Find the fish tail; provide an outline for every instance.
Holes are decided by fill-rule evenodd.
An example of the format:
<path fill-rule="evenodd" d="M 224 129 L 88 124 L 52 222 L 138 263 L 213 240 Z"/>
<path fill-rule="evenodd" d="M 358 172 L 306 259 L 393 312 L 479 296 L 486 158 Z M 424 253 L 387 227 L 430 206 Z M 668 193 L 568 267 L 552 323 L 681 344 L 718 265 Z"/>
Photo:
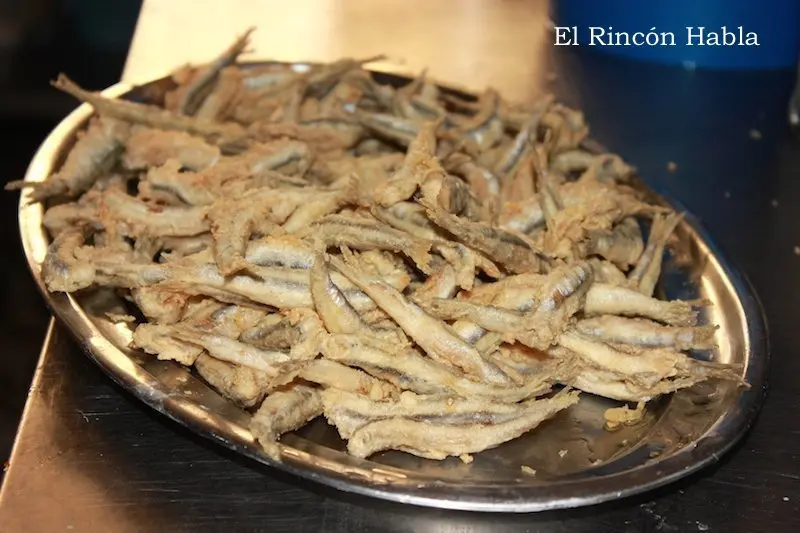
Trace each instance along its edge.
<path fill-rule="evenodd" d="M 343 187 L 343 202 L 365 207 L 371 207 L 371 203 L 364 193 L 360 177 L 355 174 L 351 174 L 347 179 L 345 184 Z"/>
<path fill-rule="evenodd" d="M 45 186 L 45 182 L 33 182 L 22 180 L 14 180 L 7 183 L 4 187 L 5 191 L 20 190 L 26 188 L 39 189 Z"/>
<path fill-rule="evenodd" d="M 245 32 L 236 39 L 225 53 L 234 59 L 240 55 L 246 53 L 252 53 L 254 50 L 247 48 L 250 44 L 250 35 L 256 31 L 256 26 L 251 26 L 245 30 Z"/>
<path fill-rule="evenodd" d="M 719 326 L 715 325 L 699 326 L 694 330 L 692 346 L 695 349 L 712 349 L 718 346 L 715 339 L 716 333 L 719 329 Z"/>
<path fill-rule="evenodd" d="M 671 212 L 672 213 L 656 214 L 653 223 L 653 227 L 651 231 L 651 239 L 655 239 L 658 244 L 666 244 L 670 236 L 683 218 L 685 214 L 681 213 Z"/>
<path fill-rule="evenodd" d="M 749 388 L 750 386 L 745 380 L 742 374 L 744 367 L 742 364 L 728 364 L 716 362 L 704 361 L 691 358 L 690 371 L 693 374 L 702 376 L 705 378 L 715 378 L 727 381 L 735 382 L 744 387 Z"/>
<path fill-rule="evenodd" d="M 60 73 L 55 80 L 51 82 L 51 85 L 57 89 L 67 93 L 81 101 L 88 102 L 96 101 L 100 97 L 82 88 L 63 73 Z"/>
<path fill-rule="evenodd" d="M 694 308 L 705 308 L 712 307 L 713 303 L 710 299 L 704 298 L 699 298 L 695 299 L 689 300 L 684 300 L 683 302 Z"/>
<path fill-rule="evenodd" d="M 353 251 L 349 247 L 345 246 L 341 246 L 340 251 L 343 259 L 346 265 L 356 267 L 358 266 L 358 262 L 356 257 Z"/>
<path fill-rule="evenodd" d="M 423 273 L 430 275 L 434 272 L 431 266 L 431 254 L 430 256 L 431 243 L 426 241 L 415 242 L 406 253 Z"/>
<path fill-rule="evenodd" d="M 673 210 L 671 208 L 662 206 L 648 204 L 644 202 L 637 200 L 638 207 L 635 210 L 635 214 L 639 214 L 647 216 L 666 215 L 673 214 Z"/>
<path fill-rule="evenodd" d="M 665 311 L 660 318 L 664 322 L 670 325 L 690 327 L 696 325 L 698 313 L 693 307 L 692 302 L 679 300 L 667 302 Z"/>

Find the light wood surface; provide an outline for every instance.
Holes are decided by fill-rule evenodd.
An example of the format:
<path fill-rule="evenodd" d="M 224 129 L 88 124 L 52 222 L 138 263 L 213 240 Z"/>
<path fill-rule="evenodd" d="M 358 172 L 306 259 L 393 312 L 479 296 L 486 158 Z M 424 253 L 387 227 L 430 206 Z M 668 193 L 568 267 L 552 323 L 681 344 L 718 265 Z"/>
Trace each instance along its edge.
<path fill-rule="evenodd" d="M 432 78 L 476 90 L 492 85 L 512 100 L 528 101 L 540 94 L 544 85 L 546 59 L 551 52 L 552 40 L 548 27 L 548 0 L 172 0 L 145 0 L 142 9 L 123 76 L 124 81 L 138 83 L 162 76 L 182 64 L 208 61 L 220 52 L 239 34 L 252 25 L 257 28 L 252 39 L 252 52 L 246 58 L 294 61 L 329 61 L 345 57 L 365 57 L 384 53 L 389 58 L 377 67 L 416 73 L 427 67 Z"/>

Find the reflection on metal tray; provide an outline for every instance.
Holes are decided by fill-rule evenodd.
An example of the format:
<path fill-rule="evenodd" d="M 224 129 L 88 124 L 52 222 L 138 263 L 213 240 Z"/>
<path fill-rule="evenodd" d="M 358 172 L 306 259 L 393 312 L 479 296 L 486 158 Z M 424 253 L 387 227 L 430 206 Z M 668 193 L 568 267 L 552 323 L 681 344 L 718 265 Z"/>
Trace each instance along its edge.
<path fill-rule="evenodd" d="M 116 381 L 149 406 L 205 436 L 262 463 L 344 490 L 407 503 L 454 509 L 521 512 L 588 505 L 645 491 L 686 475 L 718 459 L 750 426 L 763 400 L 768 353 L 763 312 L 748 282 L 727 262 L 691 216 L 687 216 L 676 231 L 678 241 L 674 253 L 682 267 L 667 264 L 660 289 L 667 298 L 705 298 L 713 302 L 703 318 L 718 325 L 716 361 L 741 364 L 751 388 L 742 392 L 729 383 L 705 382 L 650 403 L 642 422 L 611 432 L 604 429 L 603 410 L 618 403 L 585 394 L 579 403 L 522 437 L 476 455 L 473 463 L 467 465 L 454 458 L 435 462 L 399 452 L 384 452 L 365 460 L 347 455 L 335 429 L 320 419 L 281 440 L 281 463 L 275 462 L 262 452 L 247 428 L 250 415 L 222 397 L 186 368 L 127 348 L 132 334 L 128 324 L 113 324 L 104 313 L 123 304 L 111 291 L 101 289 L 77 296 L 46 293 L 40 269 L 49 242 L 42 226 L 43 208 L 23 192 L 20 207 L 21 234 L 31 270 L 54 313 L 68 326 L 88 355 Z M 31 163 L 26 180 L 42 181 L 59 165 L 92 110 L 85 104 L 66 118 L 47 138 Z M 133 90 L 119 84 L 107 90 L 105 95 L 142 98 L 164 79 Z M 396 84 L 406 79 L 381 72 L 380 77 Z M 536 471 L 534 476 L 521 470 L 522 465 Z"/>

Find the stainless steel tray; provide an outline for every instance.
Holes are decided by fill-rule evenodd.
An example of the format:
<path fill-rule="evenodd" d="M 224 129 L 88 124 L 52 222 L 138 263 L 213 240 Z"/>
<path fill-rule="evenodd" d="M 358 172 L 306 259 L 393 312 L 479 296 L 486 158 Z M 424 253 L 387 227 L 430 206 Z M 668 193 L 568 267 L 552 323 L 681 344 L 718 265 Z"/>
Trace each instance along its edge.
<path fill-rule="evenodd" d="M 186 368 L 128 348 L 132 333 L 126 324 L 112 324 L 103 311 L 122 305 L 112 292 L 102 290 L 76 296 L 47 293 L 40 272 L 49 239 L 42 227 L 43 206 L 30 203 L 29 193 L 22 193 L 19 212 L 21 234 L 29 265 L 38 285 L 53 312 L 70 329 L 84 350 L 108 375 L 146 404 L 202 435 L 259 462 L 338 489 L 401 502 L 451 509 L 505 512 L 527 512 L 588 505 L 631 495 L 669 483 L 712 463 L 733 446 L 753 422 L 765 394 L 768 359 L 767 331 L 762 309 L 749 283 L 724 257 L 690 214 L 677 229 L 678 243 L 675 254 L 683 268 L 667 264 L 660 289 L 667 298 L 706 298 L 713 303 L 704 319 L 719 325 L 715 361 L 742 364 L 751 389 L 742 391 L 726 383 L 706 382 L 650 403 L 643 422 L 611 433 L 603 428 L 603 410 L 618 403 L 585 394 L 580 403 L 521 438 L 476 455 L 473 464 L 464 464 L 454 458 L 439 462 L 422 459 L 399 452 L 385 452 L 365 461 L 347 455 L 336 431 L 321 419 L 281 440 L 281 462 L 274 461 L 262 452 L 247 428 L 250 415 L 227 401 Z M 56 127 L 35 155 L 25 179 L 42 182 L 57 168 L 91 113 L 91 107 L 83 104 Z M 118 84 L 105 91 L 106 96 L 141 98 L 164 79 L 136 89 Z M 535 476 L 521 471 L 522 464 L 536 471 Z"/>

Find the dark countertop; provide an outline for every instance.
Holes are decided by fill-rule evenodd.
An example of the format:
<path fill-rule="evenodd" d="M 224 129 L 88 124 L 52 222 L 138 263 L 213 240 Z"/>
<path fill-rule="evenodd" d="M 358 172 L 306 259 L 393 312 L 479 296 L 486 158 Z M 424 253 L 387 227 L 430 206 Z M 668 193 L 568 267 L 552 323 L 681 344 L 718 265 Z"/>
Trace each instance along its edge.
<path fill-rule="evenodd" d="M 696 531 L 750 532 L 760 530 L 784 532 L 795 531 L 800 509 L 799 478 L 789 432 L 778 426 L 787 424 L 780 412 L 771 426 L 771 409 L 766 409 L 754 431 L 717 465 L 657 491 L 604 505 L 568 511 L 522 515 L 459 513 L 392 504 L 337 492 L 286 476 L 219 447 L 159 415 L 116 386 L 77 349 L 65 331 L 57 327 L 52 330 L 48 349 L 40 363 L 7 479 L 0 497 L 0 515 L 9 531 L 107 531 L 111 523 L 115 532 L 294 531 L 325 532 L 396 531 L 480 532 L 485 531 L 587 532 Z"/>
<path fill-rule="evenodd" d="M 800 143 L 787 132 L 786 105 L 793 80 L 792 72 L 716 73 L 655 66 L 588 54 L 555 56 L 556 93 L 585 109 L 595 138 L 633 163 L 656 189 L 670 193 L 697 215 L 719 244 L 752 281 L 763 302 L 769 324 L 771 348 L 770 386 L 766 404 L 752 431 L 717 464 L 679 482 L 647 494 L 594 507 L 561 512 L 514 516 L 456 513 L 405 506 L 345 495 L 294 479 L 226 451 L 148 409 L 105 377 L 57 327 L 40 362 L 10 466 L 0 496 L 0 520 L 8 531 L 152 531 L 191 532 L 214 531 L 405 531 L 478 532 L 489 531 L 594 532 L 652 531 L 791 532 L 800 529 L 800 401 L 797 384 L 800 366 L 794 339 L 800 317 L 800 236 L 800 178 Z M 670 160 L 678 166 L 673 174 L 666 169 Z"/>
<path fill-rule="evenodd" d="M 0 149 L 0 175 L 4 182 L 22 177 L 35 151 L 46 135 L 76 105 L 72 98 L 53 89 L 48 83 L 60 72 L 67 72 L 80 83 L 93 87 L 107 86 L 119 80 L 138 15 L 140 0 L 121 0 L 108 7 L 98 6 L 96 2 L 75 2 L 71 0 L 28 0 L 19 3 L 0 0 L 0 119 L 4 134 Z M 5 461 L 9 456 L 49 318 L 47 310 L 30 275 L 22 252 L 17 221 L 18 194 L 0 192 L 0 248 L 4 253 L 0 266 L 0 340 L 4 356 L 0 358 L 0 460 Z M 98 16 L 104 17 L 102 28 L 92 25 L 91 20 Z M 85 17 L 85 9 L 95 9 L 91 17 Z"/>

